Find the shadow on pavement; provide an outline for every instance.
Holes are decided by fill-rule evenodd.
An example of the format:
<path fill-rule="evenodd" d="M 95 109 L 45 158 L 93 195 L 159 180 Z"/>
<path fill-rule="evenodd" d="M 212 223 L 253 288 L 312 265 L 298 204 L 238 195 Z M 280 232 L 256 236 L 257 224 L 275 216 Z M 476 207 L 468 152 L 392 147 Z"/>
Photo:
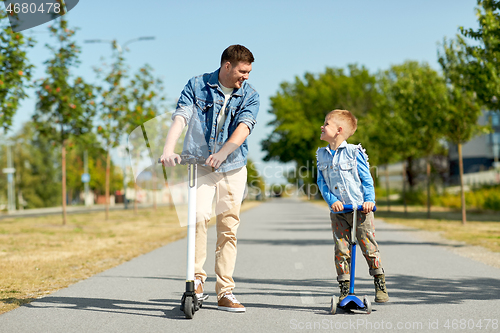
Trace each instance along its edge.
<path fill-rule="evenodd" d="M 500 293 L 500 279 L 467 277 L 450 279 L 444 279 L 405 275 L 387 276 L 387 284 L 391 301 L 383 306 L 403 304 L 407 305 L 424 304 L 457 304 L 472 300 L 497 300 Z M 301 304 L 302 291 L 309 292 L 312 297 L 317 298 L 329 299 L 332 294 L 339 293 L 334 277 L 330 280 L 326 279 L 259 279 L 235 277 L 237 283 L 246 284 L 249 292 L 237 292 L 246 308 L 264 308 L 276 311 L 304 311 L 322 315 L 329 312 L 329 304 L 318 303 L 312 304 Z M 119 313 L 123 314 L 184 320 L 184 315 L 179 308 L 181 298 L 153 299 L 146 302 L 99 298 L 71 297 L 62 297 L 48 296 L 24 305 L 24 307 L 41 308 L 60 308 L 99 312 Z M 357 290 L 362 290 L 359 295 L 369 290 L 368 297 L 373 298 L 373 281 L 369 278 L 356 278 Z M 269 294 L 275 295 L 273 304 L 243 301 L 247 296 L 269 296 Z M 215 299 L 215 295 L 211 294 L 211 300 L 204 304 L 203 309 L 207 311 L 217 310 Z M 294 304 L 284 303 L 283 297 L 288 297 L 294 299 Z M 251 285 L 256 285 L 254 291 Z"/>
<path fill-rule="evenodd" d="M 287 246 L 333 246 L 334 244 L 333 239 L 275 239 L 246 239 L 238 239 L 238 244 L 257 245 Z M 421 242 L 417 241 L 413 242 L 393 241 L 377 241 L 378 244 L 384 246 L 398 246 L 405 245 L 416 246 L 414 245 L 423 246 L 429 246 L 450 247 L 455 248 L 467 246 L 463 244 L 449 244 L 434 242 Z"/>
<path fill-rule="evenodd" d="M 391 302 L 395 304 L 415 304 L 419 303 L 434 304 L 458 304 L 470 300 L 498 300 L 500 293 L 500 279 L 488 278 L 466 277 L 449 279 L 433 278 L 405 275 L 396 275 L 394 276 L 387 276 L 387 285 L 390 296 L 397 297 L 398 300 Z"/>
<path fill-rule="evenodd" d="M 152 300 L 148 302 L 99 298 L 69 297 L 62 297 L 48 296 L 37 300 L 29 304 L 24 305 L 24 307 L 37 308 L 59 308 L 80 310 L 98 312 L 104 312 L 143 316 L 152 317 L 166 317 L 170 319 L 185 319 L 184 313 L 179 310 L 180 298 L 176 299 L 170 299 Z"/>

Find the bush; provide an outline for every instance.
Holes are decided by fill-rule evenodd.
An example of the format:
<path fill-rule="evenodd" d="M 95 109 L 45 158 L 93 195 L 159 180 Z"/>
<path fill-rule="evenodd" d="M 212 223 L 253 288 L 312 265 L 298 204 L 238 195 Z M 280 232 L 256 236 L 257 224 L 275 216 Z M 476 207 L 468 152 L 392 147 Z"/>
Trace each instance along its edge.
<path fill-rule="evenodd" d="M 500 193 L 497 191 L 490 191 L 484 202 L 484 208 L 487 209 L 493 210 L 500 211 Z"/>
<path fill-rule="evenodd" d="M 485 186 L 466 193 L 465 194 L 466 205 L 468 208 L 485 209 L 500 211 L 500 186 Z M 461 208 L 461 193 L 453 194 L 446 193 L 438 197 L 437 198 L 437 204 L 445 207 L 456 208 Z"/>

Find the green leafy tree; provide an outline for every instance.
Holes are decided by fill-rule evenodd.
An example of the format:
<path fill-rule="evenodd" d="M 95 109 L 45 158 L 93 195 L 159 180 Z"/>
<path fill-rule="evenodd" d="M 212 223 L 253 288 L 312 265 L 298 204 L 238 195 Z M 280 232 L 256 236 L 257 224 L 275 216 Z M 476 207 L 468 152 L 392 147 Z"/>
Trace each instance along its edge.
<path fill-rule="evenodd" d="M 101 194 L 105 193 L 106 155 L 106 150 L 102 148 L 94 133 L 87 133 L 84 140 L 80 140 L 74 141 L 70 139 L 68 143 L 68 149 L 67 158 L 68 162 L 67 179 L 67 184 L 69 200 L 76 199 L 82 190 L 84 186 L 80 176 L 84 173 L 84 157 L 85 151 L 87 151 L 88 161 L 88 169 L 91 180 L 88 187 L 96 194 Z M 116 166 L 111 161 L 110 174 L 111 181 L 110 184 L 110 192 L 113 193 L 117 190 L 121 189 L 123 180 L 121 172 L 117 172 Z"/>
<path fill-rule="evenodd" d="M 249 159 L 248 158 L 247 165 L 247 183 L 248 187 L 256 192 L 257 198 L 263 199 L 265 196 L 265 184 L 266 186 L 264 179 L 260 174 L 253 160 Z"/>
<path fill-rule="evenodd" d="M 53 53 L 53 57 L 45 62 L 47 77 L 39 81 L 37 90 L 38 100 L 36 109 L 33 117 L 33 121 L 38 132 L 61 147 L 62 173 L 62 190 L 63 224 L 66 224 L 66 146 L 69 138 L 77 138 L 91 131 L 93 118 L 95 114 L 94 87 L 86 82 L 80 77 L 75 78 L 72 82 L 71 67 L 79 65 L 78 57 L 80 50 L 72 39 L 76 31 L 68 28 L 68 22 L 61 17 L 49 29 L 53 37 L 59 42 L 58 46 L 45 45 Z"/>
<path fill-rule="evenodd" d="M 487 127 L 478 124 L 478 120 L 482 113 L 481 107 L 476 98 L 477 94 L 471 89 L 470 77 L 463 75 L 469 65 L 467 54 L 467 48 L 459 42 L 451 40 L 448 44 L 446 40 L 443 44 L 443 49 L 439 55 L 439 61 L 443 69 L 443 71 L 449 85 L 448 93 L 449 103 L 446 115 L 446 125 L 444 131 L 446 139 L 454 144 L 458 147 L 461 196 L 462 224 L 466 225 L 466 211 L 465 196 L 463 174 L 463 163 L 462 146 L 469 141 L 475 136 L 487 131 Z"/>
<path fill-rule="evenodd" d="M 312 171 L 302 173 L 304 177 L 303 181 L 307 184 L 314 182 L 315 154 L 318 147 L 326 145 L 319 138 L 321 133 L 320 129 L 328 112 L 335 109 L 346 109 L 352 112 L 359 119 L 366 117 L 375 104 L 379 96 L 375 86 L 376 81 L 374 76 L 370 74 L 366 68 L 355 65 L 349 65 L 347 72 L 340 68 L 327 68 L 324 73 L 317 75 L 306 73 L 303 79 L 296 77 L 293 83 L 283 82 L 276 95 L 271 97 L 271 112 L 276 118 L 268 124 L 274 127 L 273 131 L 269 137 L 261 142 L 262 148 L 266 153 L 264 161 L 275 160 L 284 163 L 294 161 L 298 169 L 306 169 Z M 361 138 L 361 133 L 357 137 L 353 137 L 351 141 Z"/>
<path fill-rule="evenodd" d="M 98 87 L 98 91 L 102 98 L 99 104 L 101 125 L 98 126 L 97 130 L 98 134 L 102 137 L 106 151 L 105 193 L 106 201 L 105 218 L 109 219 L 109 200 L 111 177 L 110 171 L 111 169 L 111 150 L 119 145 L 123 132 L 123 119 L 127 116 L 129 99 L 126 89 L 122 84 L 122 80 L 127 77 L 123 54 L 118 49 L 116 41 L 113 41 L 113 50 L 114 48 L 113 62 L 111 69 L 104 78 L 105 87 Z M 100 68 L 96 72 L 101 73 Z"/>
<path fill-rule="evenodd" d="M 126 133 L 130 133 L 136 128 L 141 127 L 147 138 L 147 143 L 150 155 L 155 154 L 152 163 L 154 164 L 156 160 L 162 154 L 153 153 L 151 146 L 163 147 L 165 138 L 165 132 L 162 133 L 161 126 L 148 126 L 146 131 L 145 123 L 166 111 L 164 90 L 162 79 L 154 77 L 152 67 L 146 64 L 138 70 L 132 79 L 128 88 L 130 97 L 129 112 L 126 113 L 122 121 L 122 129 Z M 154 192 L 157 188 L 157 182 L 163 177 L 154 172 L 152 186 Z M 153 193 L 153 203 L 155 209 L 156 207 L 156 195 Z M 134 199 L 134 208 L 137 213 L 137 201 Z M 135 189 L 137 194 L 138 186 L 135 182 Z"/>
<path fill-rule="evenodd" d="M 26 122 L 23 126 L 11 139 L 13 143 L 13 163 L 16 169 L 15 177 L 16 181 L 16 190 L 18 207 L 30 208 L 51 207 L 55 206 L 61 201 L 60 166 L 60 151 L 45 137 L 40 135 L 36 130 L 32 122 Z"/>
<path fill-rule="evenodd" d="M 457 44 L 460 50 L 460 74 L 465 77 L 464 83 L 467 84 L 467 91 L 474 91 L 481 102 L 491 110 L 499 110 L 500 87 L 500 1 L 496 0 L 478 0 L 478 8 L 476 8 L 476 14 L 478 18 L 479 27 L 477 30 L 460 28 L 461 35 L 457 35 Z M 468 45 L 466 39 L 471 39 L 475 42 Z"/>
<path fill-rule="evenodd" d="M 443 129 L 446 124 L 445 116 L 447 108 L 446 98 L 447 94 L 447 88 L 444 79 L 426 63 L 420 64 L 414 61 L 408 61 L 401 65 L 393 66 L 382 74 L 378 84 L 384 98 L 377 108 L 378 112 L 377 118 L 382 123 L 376 125 L 376 130 L 384 133 L 376 149 L 383 149 L 384 141 L 393 152 L 409 162 L 409 170 L 411 170 L 411 163 L 416 158 L 425 157 L 427 169 L 427 178 L 428 216 L 430 212 L 430 182 L 431 178 L 430 156 L 441 148 L 439 140 L 443 137 Z M 408 177 L 412 186 L 412 177 Z M 390 138 L 385 133 L 391 133 Z M 390 156 L 390 150 L 385 152 Z"/>
<path fill-rule="evenodd" d="M 19 106 L 20 101 L 28 96 L 25 90 L 29 85 L 32 74 L 32 70 L 34 66 L 29 63 L 27 56 L 27 50 L 35 45 L 34 39 L 27 38 L 21 33 L 13 32 L 9 26 L 0 26 L 0 121 L 5 133 L 8 131 L 12 124 L 12 120 Z M 6 12 L 0 9 L 0 22 L 6 19 Z"/>

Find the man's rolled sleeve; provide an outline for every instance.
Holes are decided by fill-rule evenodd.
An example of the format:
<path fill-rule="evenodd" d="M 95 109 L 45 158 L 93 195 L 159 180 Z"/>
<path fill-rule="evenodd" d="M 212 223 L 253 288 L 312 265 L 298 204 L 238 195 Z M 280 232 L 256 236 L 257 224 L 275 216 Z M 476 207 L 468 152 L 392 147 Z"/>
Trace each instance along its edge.
<path fill-rule="evenodd" d="M 251 133 L 256 123 L 256 120 L 259 109 L 260 103 L 259 94 L 255 91 L 249 98 L 247 102 L 244 106 L 241 111 L 236 114 L 235 121 L 238 126 L 241 122 L 242 123 L 246 124 L 249 129 L 250 133 Z"/>
<path fill-rule="evenodd" d="M 195 108 L 195 103 L 194 96 L 193 92 L 194 78 L 186 84 L 183 90 L 177 103 L 176 109 L 172 115 L 172 121 L 177 116 L 182 116 L 188 124 L 192 116 Z"/>

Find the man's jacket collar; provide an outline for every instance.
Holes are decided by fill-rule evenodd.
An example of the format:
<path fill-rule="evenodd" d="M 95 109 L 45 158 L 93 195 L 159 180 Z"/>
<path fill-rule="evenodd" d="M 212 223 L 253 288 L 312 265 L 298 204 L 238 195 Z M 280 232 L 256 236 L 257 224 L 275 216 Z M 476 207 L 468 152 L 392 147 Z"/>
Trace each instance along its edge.
<path fill-rule="evenodd" d="M 211 75 L 207 83 L 210 87 L 214 89 L 218 89 L 219 87 L 219 82 L 218 75 L 219 77 L 220 68 L 215 71 L 216 72 L 211 73 Z M 238 96 L 242 96 L 243 94 L 243 88 L 246 83 L 247 82 L 243 82 L 242 87 L 237 90 L 235 90 L 233 89 L 232 95 Z"/>

